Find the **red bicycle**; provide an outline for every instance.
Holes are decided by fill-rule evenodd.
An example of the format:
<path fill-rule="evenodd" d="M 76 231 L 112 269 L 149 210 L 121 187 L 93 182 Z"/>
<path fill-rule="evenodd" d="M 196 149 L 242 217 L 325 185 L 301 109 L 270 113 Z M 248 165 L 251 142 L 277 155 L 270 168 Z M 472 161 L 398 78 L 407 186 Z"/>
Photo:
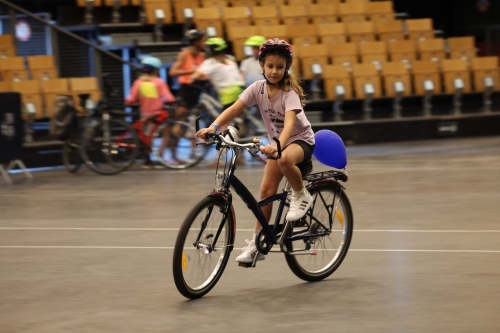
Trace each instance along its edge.
<path fill-rule="evenodd" d="M 141 152 L 151 157 L 169 169 L 185 169 L 193 166 L 200 162 L 206 153 L 206 147 L 196 145 L 194 119 L 190 122 L 190 116 L 184 121 L 178 120 L 174 117 L 176 106 L 172 104 L 167 104 L 164 110 L 153 116 L 135 121 L 132 125 L 121 119 L 112 118 L 112 116 L 129 117 L 138 117 L 138 112 L 131 113 L 111 110 L 103 110 L 101 119 L 90 124 L 84 133 L 81 148 L 82 157 L 88 166 L 97 173 L 105 175 L 114 175 L 126 170 L 133 165 Z"/>

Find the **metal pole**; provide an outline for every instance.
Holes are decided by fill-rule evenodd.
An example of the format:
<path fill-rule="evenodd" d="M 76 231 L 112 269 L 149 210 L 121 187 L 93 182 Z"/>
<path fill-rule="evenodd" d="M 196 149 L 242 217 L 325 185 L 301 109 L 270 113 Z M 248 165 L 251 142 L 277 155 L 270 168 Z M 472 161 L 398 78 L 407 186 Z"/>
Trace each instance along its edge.
<path fill-rule="evenodd" d="M 54 29 L 75 39 L 109 56 L 114 59 L 119 61 L 125 64 L 132 66 L 133 68 L 140 69 L 140 67 L 130 62 L 126 61 L 114 54 L 92 43 L 91 43 L 84 39 L 70 32 L 65 29 L 51 23 L 27 11 L 20 7 L 13 4 L 8 1 L 4 0 L 0 0 L 0 3 L 3 3 L 11 9 L 22 13 L 28 16 L 49 26 Z M 12 32 L 15 33 L 15 31 Z"/>

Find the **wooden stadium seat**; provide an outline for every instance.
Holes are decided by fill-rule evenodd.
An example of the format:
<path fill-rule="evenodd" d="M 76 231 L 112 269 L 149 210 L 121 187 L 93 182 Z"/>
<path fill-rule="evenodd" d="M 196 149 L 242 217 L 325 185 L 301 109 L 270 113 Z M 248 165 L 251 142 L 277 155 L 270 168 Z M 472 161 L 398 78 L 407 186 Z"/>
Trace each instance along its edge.
<path fill-rule="evenodd" d="M 337 44 L 346 43 L 347 41 L 346 28 L 344 23 L 330 23 L 328 24 L 317 24 L 317 28 L 322 44 Z"/>
<path fill-rule="evenodd" d="M 28 67 L 31 69 L 39 69 L 54 68 L 56 67 L 55 63 L 54 56 L 50 55 L 39 55 L 35 56 L 28 56 L 27 59 L 28 63 Z"/>
<path fill-rule="evenodd" d="M 337 86 L 343 86 L 345 91 L 344 100 L 348 100 L 353 98 L 352 79 L 349 71 L 347 67 L 342 65 L 327 65 L 323 68 L 324 88 L 327 100 L 335 101 L 337 96 L 336 95 L 335 90 Z"/>
<path fill-rule="evenodd" d="M 380 69 L 384 63 L 388 61 L 387 44 L 382 41 L 377 41 L 373 42 L 359 43 L 359 51 L 361 58 L 361 63 L 375 63 L 378 69 Z"/>
<path fill-rule="evenodd" d="M 95 102 L 99 102 L 101 98 L 101 93 L 99 87 L 98 81 L 96 77 L 84 77 L 80 78 L 69 78 L 69 85 L 72 97 L 73 97 L 74 104 L 77 109 L 78 110 L 83 113 L 84 109 L 80 104 L 80 99 L 79 94 L 90 94 L 90 98 Z"/>
<path fill-rule="evenodd" d="M 202 7 L 207 8 L 211 8 L 216 7 L 223 8 L 228 6 L 228 1 L 226 0 L 200 0 Z"/>
<path fill-rule="evenodd" d="M 38 69 L 30 70 L 32 80 L 41 80 L 54 79 L 59 77 L 57 68 L 49 68 L 45 69 Z"/>
<path fill-rule="evenodd" d="M 367 21 L 363 22 L 355 22 L 346 24 L 347 28 L 347 33 L 349 37 L 350 42 L 370 42 L 376 40 L 375 35 L 375 30 L 373 22 Z"/>
<path fill-rule="evenodd" d="M 425 18 L 423 19 L 407 19 L 405 22 L 408 32 L 409 39 L 416 41 L 416 40 L 427 39 L 435 38 L 434 34 L 433 23 L 432 19 Z"/>
<path fill-rule="evenodd" d="M 9 81 L 0 81 L 0 92 L 10 92 L 11 90 L 11 82 Z"/>
<path fill-rule="evenodd" d="M 338 14 L 340 17 L 342 22 L 348 23 L 357 22 L 361 22 L 366 21 L 366 6 L 365 2 L 356 2 L 354 3 L 340 3 L 337 8 L 338 10 Z"/>
<path fill-rule="evenodd" d="M 329 45 L 330 53 L 333 64 L 338 64 L 348 66 L 350 69 L 354 64 L 358 63 L 358 48 L 356 43 L 344 43 L 340 44 L 333 44 Z"/>
<path fill-rule="evenodd" d="M 0 58 L 16 57 L 16 50 L 15 46 L 11 45 L 0 45 Z"/>
<path fill-rule="evenodd" d="M 77 0 L 77 6 L 82 7 L 86 7 L 87 3 L 87 1 L 85 0 Z M 98 7 L 102 6 L 102 0 L 95 0 L 93 1 L 93 5 L 94 7 Z"/>
<path fill-rule="evenodd" d="M 267 6 L 281 6 L 285 5 L 286 0 L 268 0 L 264 1 L 259 1 L 261 5 L 265 4 Z"/>
<path fill-rule="evenodd" d="M 14 40 L 12 35 L 10 34 L 1 34 L 0 37 L 0 45 L 3 46 L 14 45 Z"/>
<path fill-rule="evenodd" d="M 227 36 L 230 41 L 233 41 L 239 39 L 245 39 L 245 40 L 252 36 L 260 34 L 259 33 L 259 27 L 254 25 L 250 25 L 248 26 L 239 26 L 229 27 L 227 30 Z"/>
<path fill-rule="evenodd" d="M 32 102 L 36 110 L 35 115 L 35 119 L 40 119 L 45 117 L 45 114 L 42 100 L 41 89 L 39 81 L 33 80 L 25 80 L 27 81 L 12 82 L 11 87 L 13 91 L 21 93 L 23 106 L 23 109 L 29 109 L 25 105 Z"/>
<path fill-rule="evenodd" d="M 447 39 L 449 51 L 450 58 L 461 58 L 465 59 L 469 61 L 471 59 L 476 57 L 477 52 L 475 44 L 475 38 L 472 36 L 467 36 L 463 37 L 451 37 Z"/>
<path fill-rule="evenodd" d="M 444 39 L 440 38 L 432 38 L 434 39 L 418 40 L 417 42 L 419 53 L 420 60 L 427 60 L 440 61 L 446 58 L 446 54 L 445 50 Z"/>
<path fill-rule="evenodd" d="M 279 38 L 283 39 L 288 41 L 289 37 L 288 31 L 286 25 L 264 25 L 258 27 L 259 29 L 259 33 L 257 34 L 268 38 L 277 38 L 279 35 Z"/>
<path fill-rule="evenodd" d="M 196 0 L 184 0 L 182 1 L 174 1 L 173 4 L 175 18 L 175 22 L 178 23 L 182 23 L 186 22 L 186 19 L 184 15 L 184 9 L 189 8 L 193 10 L 194 13 L 194 8 L 198 8 L 200 5 L 198 1 Z"/>
<path fill-rule="evenodd" d="M 476 92 L 484 92 L 486 88 L 485 87 L 485 78 L 490 77 L 493 79 L 494 86 L 492 90 L 495 91 L 500 91 L 499 62 L 499 56 L 490 56 L 488 57 L 480 57 L 471 59 L 471 68 L 473 75 L 473 79 Z"/>
<path fill-rule="evenodd" d="M 164 24 L 168 24 L 172 23 L 172 10 L 171 5 L 169 1 L 167 2 L 163 0 L 144 0 L 144 10 L 146 14 L 147 23 L 153 25 L 157 23 L 157 20 L 155 16 L 155 11 L 163 11 L 164 17 L 162 21 Z"/>
<path fill-rule="evenodd" d="M 375 29 L 376 33 L 381 41 L 389 42 L 396 41 L 404 40 L 405 38 L 404 30 L 403 26 L 403 22 L 399 20 L 393 20 L 395 21 L 381 22 L 375 22 Z"/>
<path fill-rule="evenodd" d="M 313 1 L 311 0 L 287 0 L 288 5 L 312 5 L 313 3 Z"/>
<path fill-rule="evenodd" d="M 464 85 L 463 89 L 463 93 L 467 93 L 471 92 L 471 82 L 470 73 L 466 59 L 445 59 L 441 61 L 441 70 L 443 74 L 444 80 L 445 92 L 449 94 L 455 94 L 454 81 L 456 79 L 462 79 Z"/>
<path fill-rule="evenodd" d="M 104 0 L 104 5 L 107 6 L 114 6 L 114 0 Z M 120 0 L 120 6 L 128 6 L 129 4 L 129 0 Z"/>
<path fill-rule="evenodd" d="M 287 31 L 293 45 L 302 45 L 317 44 L 318 40 L 317 26 L 314 24 L 303 24 L 299 25 L 293 25 L 287 26 Z"/>
<path fill-rule="evenodd" d="M 40 81 L 41 85 L 43 99 L 46 110 L 46 116 L 50 118 L 53 116 L 53 112 L 54 100 L 57 95 L 71 95 L 69 88 L 68 80 L 64 78 L 60 78 L 58 79 L 48 80 L 44 80 Z"/>
<path fill-rule="evenodd" d="M 403 96 L 409 96 L 412 94 L 412 90 L 410 74 L 406 64 L 399 62 L 388 62 L 384 64 L 382 70 L 382 74 L 384 82 L 385 94 L 386 97 L 395 97 L 396 93 L 394 84 L 397 82 L 403 83 L 404 89 Z"/>
<path fill-rule="evenodd" d="M 279 11 L 281 19 L 284 25 L 288 25 L 309 24 L 309 17 L 307 11 L 307 6 L 303 5 L 291 5 L 289 6 L 279 6 Z"/>
<path fill-rule="evenodd" d="M 8 58 L 0 58 L 0 70 L 2 71 L 2 75 L 3 81 L 19 81 L 28 79 L 28 73 L 25 67 L 25 62 L 23 57 L 12 57 Z"/>
<path fill-rule="evenodd" d="M 10 70 L 4 71 L 2 72 L 2 76 L 5 81 L 20 81 L 27 80 L 29 79 L 28 75 L 28 71 L 24 69 L 25 70 Z"/>
<path fill-rule="evenodd" d="M 315 3 L 318 4 L 324 4 L 333 5 L 335 6 L 341 3 L 343 1 L 341 0 L 316 0 Z"/>
<path fill-rule="evenodd" d="M 370 1 L 371 0 L 344 0 L 345 3 L 366 3 Z"/>
<path fill-rule="evenodd" d="M 329 4 L 314 4 L 308 6 L 308 10 L 309 16 L 314 24 L 337 23 L 337 13 L 336 6 Z"/>
<path fill-rule="evenodd" d="M 226 29 L 231 26 L 247 26 L 251 25 L 252 21 L 250 14 L 251 14 L 249 7 L 224 7 L 222 12 L 222 16 L 225 24 Z"/>
<path fill-rule="evenodd" d="M 141 6 L 141 1 L 143 0 L 130 0 L 130 5 L 135 6 Z M 175 1 L 176 3 L 176 0 Z"/>
<path fill-rule="evenodd" d="M 373 98 L 381 98 L 381 79 L 379 75 L 375 65 L 368 63 L 369 64 L 363 63 L 365 64 L 353 64 L 353 70 L 354 84 L 356 96 L 359 99 L 365 99 L 366 96 L 364 88 L 366 84 L 372 84 L 374 89 Z"/>
<path fill-rule="evenodd" d="M 256 0 L 231 0 L 231 5 L 234 7 L 242 7 L 240 6 L 247 7 L 251 7 L 256 6 L 258 1 Z"/>
<path fill-rule="evenodd" d="M 378 1 L 376 2 L 372 1 L 366 3 L 366 11 L 367 15 L 372 22 L 387 22 L 395 20 L 395 14 L 393 8 L 393 1 Z"/>
<path fill-rule="evenodd" d="M 233 53 L 236 59 L 239 61 L 243 60 L 245 58 L 244 49 L 244 44 L 247 39 L 252 36 L 259 34 L 259 28 L 253 25 L 251 26 L 240 26 L 228 27 L 227 31 L 229 40 L 232 42 L 233 49 Z"/>
<path fill-rule="evenodd" d="M 428 80 L 433 82 L 434 89 L 433 94 L 437 94 L 441 93 L 441 79 L 439 71 L 439 64 L 434 61 L 426 60 L 428 61 L 413 61 L 411 71 L 413 78 L 413 84 L 416 95 L 421 96 L 425 95 L 424 82 Z"/>
<path fill-rule="evenodd" d="M 396 41 L 388 43 L 390 58 L 392 62 L 401 61 L 408 62 L 406 63 L 411 63 L 417 59 L 416 54 L 416 46 L 413 40 L 404 40 L 402 41 Z"/>
<path fill-rule="evenodd" d="M 220 8 L 216 7 L 210 8 L 194 8 L 194 15 L 193 20 L 195 24 L 197 29 L 207 31 L 207 28 L 213 28 L 217 31 L 215 35 L 219 37 L 223 37 L 224 35 L 223 21 L 221 20 L 222 14 Z"/>
<path fill-rule="evenodd" d="M 257 7 L 252 7 L 252 17 L 254 24 L 258 26 L 263 25 L 276 25 L 280 24 L 279 14 L 277 6 L 263 6 L 259 7 L 255 6 Z"/>
<path fill-rule="evenodd" d="M 323 67 L 328 64 L 329 56 L 329 49 L 327 45 L 323 44 L 316 44 L 312 45 L 307 45 L 295 46 L 296 54 L 300 61 L 300 65 L 302 70 L 303 78 L 307 80 L 313 79 L 314 75 L 312 69 L 312 64 L 319 64 Z"/>
<path fill-rule="evenodd" d="M 28 66 L 30 70 L 32 79 L 34 80 L 47 79 L 54 79 L 58 77 L 58 71 L 55 64 L 54 56 L 50 55 L 43 55 L 39 56 L 27 56 L 28 62 Z"/>

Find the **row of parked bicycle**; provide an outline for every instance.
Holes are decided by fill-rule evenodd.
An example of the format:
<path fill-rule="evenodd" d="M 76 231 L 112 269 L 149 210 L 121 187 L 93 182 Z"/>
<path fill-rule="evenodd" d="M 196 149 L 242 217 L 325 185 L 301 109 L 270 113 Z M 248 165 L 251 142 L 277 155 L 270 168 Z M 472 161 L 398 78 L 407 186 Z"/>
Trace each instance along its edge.
<path fill-rule="evenodd" d="M 186 169 L 196 165 L 206 156 L 208 149 L 207 145 L 196 145 L 196 137 L 195 118 L 200 117 L 202 127 L 211 123 L 218 114 L 222 106 L 209 92 L 211 88 L 204 82 L 199 83 L 199 88 L 203 91 L 199 104 L 189 111 L 189 115 L 181 120 L 174 116 L 178 102 L 169 103 L 165 104 L 163 112 L 147 118 L 141 118 L 138 109 L 131 112 L 111 109 L 106 101 L 114 93 L 104 76 L 105 86 L 104 98 L 94 107 L 87 107 L 85 117 L 77 117 L 75 109 L 62 107 L 52 120 L 52 129 L 59 129 L 58 136 L 63 140 L 62 151 L 62 160 L 67 170 L 72 173 L 77 172 L 84 163 L 93 171 L 102 175 L 115 175 L 128 169 L 139 159 L 152 162 L 157 165 L 172 169 Z M 263 122 L 257 117 L 248 112 L 246 119 L 259 135 L 265 132 Z M 80 95 L 82 105 L 90 105 L 86 101 L 90 95 Z"/>

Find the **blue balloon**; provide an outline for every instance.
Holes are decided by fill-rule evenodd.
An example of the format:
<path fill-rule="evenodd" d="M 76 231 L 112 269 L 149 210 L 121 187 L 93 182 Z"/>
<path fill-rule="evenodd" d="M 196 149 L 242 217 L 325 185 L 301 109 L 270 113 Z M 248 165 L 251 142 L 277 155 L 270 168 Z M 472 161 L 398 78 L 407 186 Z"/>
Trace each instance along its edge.
<path fill-rule="evenodd" d="M 324 129 L 319 131 L 315 133 L 315 147 L 313 155 L 321 163 L 334 168 L 339 169 L 343 169 L 347 164 L 347 156 L 345 146 L 341 138 L 333 131 Z"/>

